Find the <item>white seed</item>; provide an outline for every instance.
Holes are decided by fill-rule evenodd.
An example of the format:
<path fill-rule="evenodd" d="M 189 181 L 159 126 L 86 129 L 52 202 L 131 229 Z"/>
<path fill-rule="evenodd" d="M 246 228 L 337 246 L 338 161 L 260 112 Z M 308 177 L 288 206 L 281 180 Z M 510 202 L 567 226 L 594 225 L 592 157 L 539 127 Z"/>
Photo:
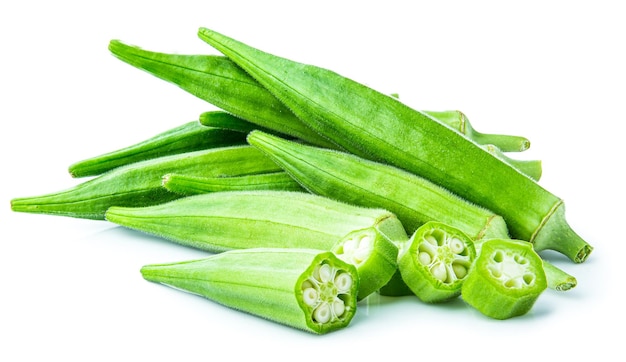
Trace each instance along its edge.
<path fill-rule="evenodd" d="M 313 319 L 319 323 L 328 323 L 331 317 L 331 309 L 328 303 L 323 303 L 313 311 Z"/>
<path fill-rule="evenodd" d="M 332 267 L 327 264 L 323 264 L 319 269 L 319 280 L 324 283 L 325 283 L 331 280 L 332 276 Z"/>
<path fill-rule="evenodd" d="M 432 259 L 431 255 L 429 253 L 421 251 L 418 255 L 418 259 L 420 263 L 426 266 L 427 266 L 431 263 Z"/>
<path fill-rule="evenodd" d="M 460 240 L 456 238 L 452 238 L 449 242 L 449 247 L 451 251 L 455 254 L 461 254 L 465 249 L 465 244 Z"/>
<path fill-rule="evenodd" d="M 344 302 L 340 299 L 337 298 L 333 303 L 333 311 L 335 316 L 339 317 L 343 315 L 345 311 L 345 306 Z"/>
<path fill-rule="evenodd" d="M 346 254 L 351 254 L 354 250 L 358 248 L 358 240 L 357 242 L 356 238 L 351 238 L 347 240 L 346 240 L 343 245 L 343 253 Z"/>
<path fill-rule="evenodd" d="M 453 263 L 452 266 L 452 268 L 457 279 L 463 279 L 467 274 L 467 268 L 463 265 L 457 263 Z"/>
<path fill-rule="evenodd" d="M 313 307 L 317 305 L 318 303 L 319 295 L 318 297 L 318 292 L 313 288 L 310 287 L 303 290 L 303 299 L 306 304 Z"/>
<path fill-rule="evenodd" d="M 338 273 L 334 280 L 335 287 L 337 288 L 338 293 L 345 293 L 349 291 L 352 285 L 353 281 L 351 275 L 348 273 Z"/>
<path fill-rule="evenodd" d="M 434 246 L 438 246 L 438 244 L 437 240 L 434 236 L 430 235 L 424 237 L 425 241 L 426 241 L 432 245 Z"/>
<path fill-rule="evenodd" d="M 447 279 L 447 273 L 446 269 L 445 264 L 440 262 L 436 264 L 431 267 L 430 271 L 434 278 L 435 278 L 443 282 Z"/>

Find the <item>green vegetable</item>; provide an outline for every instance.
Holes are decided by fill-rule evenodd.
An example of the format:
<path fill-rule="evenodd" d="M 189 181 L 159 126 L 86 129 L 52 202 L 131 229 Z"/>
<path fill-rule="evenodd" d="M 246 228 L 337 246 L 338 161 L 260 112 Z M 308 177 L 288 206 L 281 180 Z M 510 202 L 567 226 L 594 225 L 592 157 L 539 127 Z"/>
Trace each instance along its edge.
<path fill-rule="evenodd" d="M 159 283 L 202 296 L 228 307 L 255 315 L 282 324 L 316 334 L 325 334 L 348 326 L 356 312 L 357 304 L 356 297 L 359 281 L 354 266 L 339 260 L 333 253 L 313 250 L 291 249 L 267 249 L 263 248 L 231 251 L 214 255 L 204 259 L 166 264 L 146 265 L 140 271 L 146 280 Z"/>
<path fill-rule="evenodd" d="M 562 253 L 575 262 L 584 262 L 593 248 L 571 229 L 565 218 L 563 201 L 514 168 L 449 127 L 444 125 L 422 112 L 410 108 L 393 98 L 326 69 L 299 63 L 264 52 L 203 27 L 198 33 L 201 38 L 235 62 L 278 98 L 312 129 L 351 153 L 375 160 L 389 163 L 421 176 L 472 202 L 491 210 L 505 219 L 512 237 L 531 242 L 536 250 L 552 249 Z"/>
<path fill-rule="evenodd" d="M 189 195 L 200 194 L 209 192 L 228 191 L 263 190 L 302 191 L 302 187 L 287 174 L 284 172 L 272 172 L 259 174 L 229 177 L 204 177 L 190 176 L 178 174 L 169 174 L 164 176 L 163 181 L 163 187 L 170 191 L 185 195 Z"/>
<path fill-rule="evenodd" d="M 511 158 L 506 155 L 497 147 L 491 144 L 486 144 L 481 146 L 490 153 L 494 155 L 501 160 L 511 166 L 517 170 L 521 173 L 531 178 L 532 180 L 537 181 L 541 178 L 542 172 L 542 165 L 541 161 L 537 160 L 520 160 Z"/>
<path fill-rule="evenodd" d="M 472 240 L 460 230 L 438 222 L 428 222 L 422 226 L 412 235 L 408 246 L 398 258 L 398 266 L 402 279 L 413 293 L 424 302 L 435 303 L 449 300 L 461 294 L 461 287 L 476 256 L 476 252 Z"/>
<path fill-rule="evenodd" d="M 98 156 L 77 162 L 69 167 L 70 174 L 75 177 L 95 176 L 123 165 L 164 156 L 212 148 L 230 146 L 245 143 L 245 138 L 238 132 L 203 126 L 197 121 L 193 121 L 162 133 L 136 144 Z M 233 117 L 222 112 L 222 117 Z"/>
<path fill-rule="evenodd" d="M 319 196 L 301 192 L 273 191 L 238 191 L 234 192 L 218 192 L 192 196 L 155 206 L 136 208 L 110 207 L 106 213 L 106 219 L 111 222 L 165 238 L 181 244 L 213 252 L 260 247 L 291 248 L 307 248 L 332 251 L 345 261 L 357 266 L 360 279 L 359 299 L 363 298 L 385 285 L 390 279 L 397 267 L 398 243 L 405 242 L 408 238 L 400 221 L 387 210 L 357 207 Z"/>
<path fill-rule="evenodd" d="M 459 111 L 424 111 L 424 113 L 434 118 L 456 130 L 463 135 L 479 144 L 484 145 L 492 144 L 503 152 L 507 152 L 526 151 L 530 146 L 530 142 L 526 137 L 508 135 L 492 134 L 486 134 L 477 131 L 473 128 L 465 114 Z"/>
<path fill-rule="evenodd" d="M 462 298 L 470 305 L 485 315 L 497 319 L 506 319 L 525 314 L 530 310 L 540 295 L 547 287 L 546 277 L 540 257 L 536 254 L 531 245 L 523 241 L 500 239 L 493 239 L 484 242 L 480 253 L 476 259 L 465 280 L 462 287 Z"/>
<path fill-rule="evenodd" d="M 275 163 L 251 146 L 243 145 L 197 151 L 162 157 L 135 163 L 117 168 L 66 190 L 40 196 L 17 198 L 11 201 L 12 211 L 56 215 L 81 218 L 102 220 L 107 209 L 112 206 L 123 206 L 138 207 L 158 204 L 179 198 L 182 196 L 171 192 L 162 187 L 162 176 L 169 173 L 181 173 L 203 177 L 234 176 L 279 171 L 280 169 Z"/>

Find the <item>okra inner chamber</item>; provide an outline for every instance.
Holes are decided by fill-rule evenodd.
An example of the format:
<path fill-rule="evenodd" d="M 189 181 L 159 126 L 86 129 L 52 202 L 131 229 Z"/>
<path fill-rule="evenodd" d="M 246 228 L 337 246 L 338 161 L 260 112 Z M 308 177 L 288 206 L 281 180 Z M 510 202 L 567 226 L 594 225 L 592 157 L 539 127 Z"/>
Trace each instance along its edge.
<path fill-rule="evenodd" d="M 321 325 L 329 323 L 340 322 L 356 307 L 351 302 L 351 292 L 354 281 L 352 276 L 346 271 L 326 263 L 320 265 L 316 266 L 311 276 L 302 283 L 302 299 L 304 303 L 310 311 L 312 322 Z"/>

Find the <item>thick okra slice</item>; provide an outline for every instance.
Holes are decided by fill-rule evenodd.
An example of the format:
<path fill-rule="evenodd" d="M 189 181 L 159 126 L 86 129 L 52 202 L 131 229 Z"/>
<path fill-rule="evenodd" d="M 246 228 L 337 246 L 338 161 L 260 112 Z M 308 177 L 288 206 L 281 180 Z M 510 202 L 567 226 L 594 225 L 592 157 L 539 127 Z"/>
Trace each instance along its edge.
<path fill-rule="evenodd" d="M 281 171 L 277 165 L 257 149 L 247 145 L 223 147 L 168 156 L 135 163 L 117 168 L 66 190 L 40 196 L 18 198 L 11 200 L 12 211 L 102 220 L 107 209 L 112 206 L 138 207 L 158 204 L 176 199 L 183 196 L 171 192 L 162 187 L 163 174 L 176 173 L 206 177 L 233 176 Z"/>
<path fill-rule="evenodd" d="M 431 303 L 447 301 L 460 295 L 462 285 L 475 258 L 476 254 L 472 240 L 460 230 L 438 222 L 428 222 L 419 228 L 411 237 L 406 250 L 402 250 L 398 260 L 398 266 L 402 279 L 414 294 L 422 301 Z"/>
<path fill-rule="evenodd" d="M 74 177 L 94 176 L 124 165 L 165 156 L 213 148 L 244 144 L 246 139 L 239 132 L 204 126 L 197 121 L 192 121 L 152 137 L 139 143 L 101 155 L 80 161 L 70 165 L 69 172 Z"/>
<path fill-rule="evenodd" d="M 154 235 L 185 245 L 213 252 L 261 247 L 292 248 L 308 248 L 333 251 L 342 259 L 355 265 L 362 280 L 359 295 L 360 300 L 387 283 L 397 268 L 397 243 L 408 238 L 402 225 L 395 215 L 386 210 L 353 206 L 320 196 L 302 192 L 274 191 L 230 191 L 209 193 L 187 197 L 160 205 L 138 208 L 110 207 L 106 214 L 106 219 L 113 223 Z"/>
<path fill-rule="evenodd" d="M 575 262 L 583 262 L 593 248 L 571 228 L 565 219 L 563 201 L 520 172 L 473 141 L 424 113 L 413 109 L 394 98 L 326 69 L 289 60 L 259 50 L 209 29 L 200 28 L 199 36 L 246 71 L 284 103 L 310 128 L 351 153 L 370 159 L 389 163 L 425 178 L 476 204 L 491 210 L 505 219 L 512 237 L 532 242 L 536 250 L 552 249 L 562 253 Z"/>
<path fill-rule="evenodd" d="M 527 138 L 520 136 L 482 133 L 475 130 L 472 126 L 469 120 L 464 113 L 456 110 L 452 111 L 422 111 L 425 113 L 456 130 L 463 135 L 479 144 L 484 145 L 492 144 L 503 152 L 519 152 L 527 150 L 530 146 L 530 142 Z"/>
<path fill-rule="evenodd" d="M 193 195 L 211 192 L 228 191 L 270 190 L 291 191 L 303 191 L 302 187 L 292 178 L 286 172 L 274 172 L 260 174 L 229 177 L 201 177 L 176 174 L 168 174 L 163 177 L 163 185 L 167 190 L 184 195 Z"/>
<path fill-rule="evenodd" d="M 258 248 L 252 249 L 231 251 L 213 255 L 205 259 L 166 264 L 146 265 L 140 271 L 146 280 L 159 283 L 207 298 L 228 307 L 315 334 L 325 334 L 348 326 L 356 312 L 359 280 L 355 267 L 337 258 L 333 253 L 307 249 Z"/>
<path fill-rule="evenodd" d="M 497 319 L 506 319 L 525 314 L 530 310 L 540 295 L 547 287 L 546 275 L 543 268 L 543 263 L 530 244 L 522 241 L 506 239 L 494 239 L 485 241 L 482 245 L 481 251 L 469 272 L 462 287 L 462 298 L 470 305 L 485 315 Z"/>

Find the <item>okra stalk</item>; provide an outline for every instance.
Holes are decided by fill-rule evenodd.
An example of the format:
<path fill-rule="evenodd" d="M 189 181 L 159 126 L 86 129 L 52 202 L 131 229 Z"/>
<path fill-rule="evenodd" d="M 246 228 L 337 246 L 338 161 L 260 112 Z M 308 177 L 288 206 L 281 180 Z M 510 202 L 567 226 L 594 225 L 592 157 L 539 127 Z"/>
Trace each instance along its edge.
<path fill-rule="evenodd" d="M 532 242 L 536 250 L 552 249 L 562 253 L 575 262 L 584 262 L 593 248 L 572 229 L 565 219 L 563 201 L 528 177 L 459 133 L 422 112 L 412 109 L 396 99 L 326 69 L 296 62 L 264 52 L 211 30 L 201 28 L 198 36 L 235 62 L 271 92 L 296 114 L 300 120 L 347 151 L 366 158 L 389 163 L 425 178 L 472 202 L 495 212 L 506 220 L 512 237 Z"/>
<path fill-rule="evenodd" d="M 148 51 L 137 47 L 128 45 L 116 40 L 112 40 L 109 45 L 110 52 L 119 59 L 135 67 L 146 71 L 164 80 L 172 83 L 195 96 L 208 102 L 234 115 L 264 127 L 317 144 L 329 147 L 337 147 L 327 140 L 309 129 L 297 119 L 293 113 L 244 71 L 228 59 L 221 56 L 191 55 L 168 54 Z"/>
<path fill-rule="evenodd" d="M 280 171 L 279 167 L 261 152 L 248 145 L 241 145 L 190 152 L 143 161 L 120 167 L 65 190 L 40 196 L 17 198 L 11 201 L 12 211 L 55 215 L 90 219 L 103 220 L 106 210 L 112 206 L 122 206 L 137 207 L 158 204 L 176 199 L 183 196 L 171 192 L 162 187 L 162 176 L 168 173 L 181 173 L 206 177 L 233 176 Z"/>
<path fill-rule="evenodd" d="M 184 195 L 193 195 L 211 192 L 228 191 L 269 190 L 296 191 L 303 191 L 302 187 L 285 172 L 272 172 L 259 174 L 230 177 L 201 177 L 176 174 L 168 174 L 163 177 L 163 187 L 170 191 Z"/>
<path fill-rule="evenodd" d="M 461 290 L 462 298 L 470 305 L 485 315 L 497 319 L 506 319 L 526 314 L 532 307 L 540 295 L 547 287 L 547 282 L 542 260 L 528 243 L 516 240 L 498 239 L 491 239 L 483 243 L 481 252 L 476 259 L 463 284 Z"/>
<path fill-rule="evenodd" d="M 359 298 L 364 298 L 386 284 L 396 270 L 398 250 L 396 245 L 409 239 L 396 215 L 386 210 L 353 206 L 323 197 L 302 192 L 276 191 L 231 191 L 197 195 L 154 206 L 137 208 L 110 207 L 106 214 L 106 219 L 111 222 L 154 235 L 185 245 L 212 252 L 261 247 L 286 248 L 306 248 L 333 251 L 342 259 L 356 266 L 361 280 Z"/>
<path fill-rule="evenodd" d="M 96 176 L 118 167 L 132 163 L 165 156 L 206 149 L 236 145 L 245 143 L 245 138 L 238 132 L 204 126 L 197 121 L 192 121 L 159 134 L 136 144 L 101 155 L 97 156 L 74 163 L 69 168 L 70 174 L 74 177 Z M 225 116 L 230 116 L 224 113 Z"/>
<path fill-rule="evenodd" d="M 438 120 L 456 130 L 460 133 L 480 144 L 484 145 L 491 144 L 504 152 L 519 152 L 527 150 L 530 146 L 530 141 L 524 137 L 511 135 L 493 134 L 482 133 L 475 130 L 472 126 L 469 120 L 464 113 L 456 110 L 452 111 L 422 111 L 426 114 Z"/>
<path fill-rule="evenodd" d="M 146 280 L 158 283 L 201 296 L 228 307 L 267 319 L 274 322 L 315 334 L 325 334 L 348 326 L 356 312 L 359 279 L 353 265 L 343 262 L 330 252 L 300 249 L 279 249 L 257 248 L 258 249 L 237 250 L 216 254 L 204 259 L 166 264 L 155 264 L 142 267 L 141 272 Z"/>

